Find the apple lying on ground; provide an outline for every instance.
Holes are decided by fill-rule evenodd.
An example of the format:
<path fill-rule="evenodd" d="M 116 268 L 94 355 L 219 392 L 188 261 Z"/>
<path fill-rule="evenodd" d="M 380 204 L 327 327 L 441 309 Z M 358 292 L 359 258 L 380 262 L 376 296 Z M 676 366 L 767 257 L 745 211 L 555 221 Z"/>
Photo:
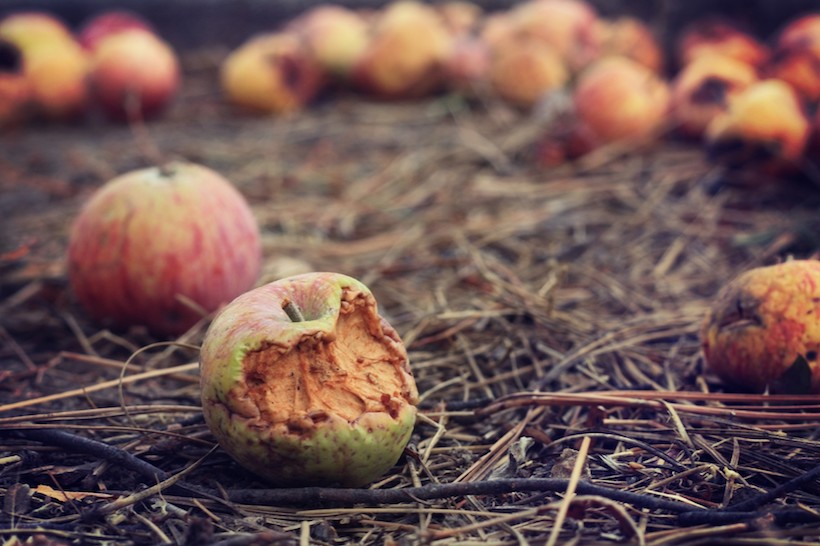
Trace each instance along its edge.
<path fill-rule="evenodd" d="M 181 334 L 207 314 L 252 287 L 257 280 L 261 269 L 261 243 L 256 220 L 244 198 L 229 181 L 209 168 L 191 163 L 174 162 L 165 166 L 137 170 L 116 177 L 99 188 L 85 204 L 73 224 L 69 237 L 68 268 L 71 287 L 78 300 L 94 319 L 117 326 L 143 325 L 158 335 Z"/>
<path fill-rule="evenodd" d="M 324 86 L 326 75 L 318 61 L 306 50 L 300 37 L 295 32 L 279 32 L 255 36 L 228 55 L 221 64 L 220 77 L 222 89 L 231 103 L 253 111 L 271 114 L 281 114 L 301 110 L 315 98 Z"/>
<path fill-rule="evenodd" d="M 613 20 L 599 19 L 597 26 L 597 33 L 599 34 L 600 50 L 599 56 L 623 56 L 634 60 L 658 74 L 662 73 L 665 63 L 663 50 L 658 40 L 646 23 L 636 18 L 624 16 Z"/>
<path fill-rule="evenodd" d="M 578 118 L 595 140 L 602 144 L 618 141 L 640 141 L 652 136 L 661 129 L 666 121 L 670 100 L 670 92 L 667 83 L 651 70 L 633 60 L 622 57 L 604 57 L 591 64 L 580 74 L 573 92 L 573 102 Z"/>
<path fill-rule="evenodd" d="M 62 21 L 48 12 L 34 11 L 23 11 L 11 13 L 0 19 L 0 38 L 10 41 L 24 50 L 31 46 L 54 40 L 61 41 L 70 41 L 74 40 L 72 33 Z"/>
<path fill-rule="evenodd" d="M 796 19 L 785 26 L 777 37 L 775 48 L 770 64 L 766 68 L 766 75 L 770 77 L 780 79 L 790 84 L 806 100 L 812 102 L 820 100 L 820 14 L 813 14 Z"/>
<path fill-rule="evenodd" d="M 732 58 L 719 55 L 701 55 L 683 67 L 672 82 L 672 116 L 680 133 L 691 138 L 701 138 L 711 120 L 728 109 L 730 101 L 747 87 L 758 80 L 757 72 L 751 65 Z"/>
<path fill-rule="evenodd" d="M 278 280 L 250 291 L 236 298 L 217 315 L 206 333 L 200 356 L 202 405 L 206 422 L 224 450 L 243 466 L 275 485 L 323 485 L 362 486 L 376 479 L 396 464 L 414 428 L 418 395 L 405 349 L 396 331 L 379 315 L 376 301 L 370 290 L 358 280 L 338 273 L 314 272 Z"/>
<path fill-rule="evenodd" d="M 503 99 L 523 108 L 531 107 L 548 93 L 562 88 L 569 82 L 570 74 L 563 59 L 553 47 L 530 38 L 522 38 L 501 42 L 491 54 L 488 75 L 491 88 Z"/>
<path fill-rule="evenodd" d="M 176 54 L 169 44 L 150 31 L 142 28 L 130 27 L 99 37 L 91 51 L 90 81 L 92 90 L 99 105 L 109 119 L 120 121 L 153 118 L 165 110 L 177 93 L 180 83 L 180 68 Z"/>
<path fill-rule="evenodd" d="M 369 26 L 365 19 L 357 12 L 339 5 L 322 4 L 311 9 L 291 23 L 289 28 L 301 36 L 307 49 L 321 67 L 333 76 L 345 79 L 349 77 L 356 63 L 369 43 Z"/>
<path fill-rule="evenodd" d="M 88 84 L 89 60 L 85 51 L 73 39 L 46 41 L 23 48 L 24 71 L 31 91 L 32 107 L 36 114 L 47 119 L 64 121 L 78 118 L 85 112 L 89 104 L 89 88 Z"/>
<path fill-rule="evenodd" d="M 700 334 L 706 363 L 723 381 L 736 387 L 761 392 L 768 388 L 772 392 L 820 392 L 820 364 L 817 359 L 820 345 L 820 260 L 792 260 L 780 264 L 750 269 L 722 288 L 703 321 Z"/>
<path fill-rule="evenodd" d="M 582 0 L 528 0 L 513 7 L 508 11 L 511 22 L 511 30 L 516 36 L 534 39 L 552 47 L 560 56 L 565 64 L 573 71 L 580 70 L 599 55 L 600 47 L 600 36 L 598 30 L 598 13 L 589 3 Z"/>
<path fill-rule="evenodd" d="M 425 96 L 443 86 L 443 64 L 450 49 L 453 38 L 438 14 L 432 7 L 413 0 L 401 0 L 389 4 L 375 19 L 372 38 L 356 65 L 353 73 L 352 80 L 356 88 L 374 97 L 385 99 L 411 99 Z"/>
<path fill-rule="evenodd" d="M 698 56 L 705 54 L 726 56 L 744 62 L 756 68 L 762 67 L 768 60 L 771 53 L 768 47 L 752 35 L 739 27 L 729 20 L 716 17 L 710 17 L 692 22 L 683 30 L 677 44 L 677 53 L 679 62 L 682 66 L 687 64 Z"/>
<path fill-rule="evenodd" d="M 775 79 L 768 79 L 753 83 L 737 94 L 730 102 L 727 110 L 716 115 L 707 126 L 705 133 L 705 143 L 710 160 L 730 168 L 759 172 L 773 175 L 789 173 L 797 170 L 808 141 L 810 130 L 810 123 L 802 103 L 794 89 L 786 83 Z"/>

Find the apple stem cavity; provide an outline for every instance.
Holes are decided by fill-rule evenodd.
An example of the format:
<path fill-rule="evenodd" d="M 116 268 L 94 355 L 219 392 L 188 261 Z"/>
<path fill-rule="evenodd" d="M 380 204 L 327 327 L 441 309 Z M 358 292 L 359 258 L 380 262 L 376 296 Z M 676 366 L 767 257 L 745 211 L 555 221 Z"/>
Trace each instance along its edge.
<path fill-rule="evenodd" d="M 285 312 L 292 322 L 304 322 L 305 320 L 304 316 L 298 306 L 294 302 L 289 299 L 285 299 L 282 303 L 282 308 Z"/>

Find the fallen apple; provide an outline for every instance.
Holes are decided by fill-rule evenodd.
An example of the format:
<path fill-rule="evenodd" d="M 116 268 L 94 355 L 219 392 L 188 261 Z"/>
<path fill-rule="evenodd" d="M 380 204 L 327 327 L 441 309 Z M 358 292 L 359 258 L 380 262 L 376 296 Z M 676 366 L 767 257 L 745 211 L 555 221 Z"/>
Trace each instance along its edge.
<path fill-rule="evenodd" d="M 358 280 L 338 273 L 314 272 L 281 279 L 248 292 L 236 298 L 217 315 L 206 333 L 200 356 L 202 405 L 206 422 L 224 450 L 240 464 L 273 484 L 363 486 L 381 476 L 397 462 L 413 431 L 418 395 L 404 346 L 395 330 L 378 313 L 376 300 L 370 290 Z"/>
<path fill-rule="evenodd" d="M 54 40 L 59 41 L 70 41 L 74 40 L 72 33 L 62 20 L 47 12 L 35 11 L 22 11 L 11 13 L 0 19 L 0 38 L 12 42 L 23 50 L 31 46 Z"/>
<path fill-rule="evenodd" d="M 665 63 L 663 50 L 657 38 L 648 25 L 639 19 L 632 17 L 622 16 L 613 20 L 599 19 L 597 25 L 597 31 L 599 35 L 600 48 L 599 57 L 608 56 L 623 56 L 634 60 L 658 74 L 662 73 Z"/>
<path fill-rule="evenodd" d="M 180 83 L 180 68 L 176 54 L 169 44 L 147 29 L 131 27 L 99 37 L 91 51 L 90 81 L 92 90 L 99 106 L 109 119 L 123 121 L 155 117 L 165 110 L 177 93 Z"/>
<path fill-rule="evenodd" d="M 191 163 L 174 162 L 165 166 L 136 170 L 114 178 L 97 190 L 85 204 L 73 224 L 69 237 L 68 262 L 70 284 L 79 302 L 94 319 L 120 326 L 143 325 L 160 335 L 183 333 L 208 313 L 252 287 L 258 278 L 261 267 L 260 235 L 256 221 L 244 198 L 230 182 L 209 168 Z"/>
<path fill-rule="evenodd" d="M 783 390 L 788 391 L 820 392 L 820 364 L 817 359 L 820 344 L 820 260 L 791 260 L 780 264 L 754 268 L 743 273 L 720 290 L 703 321 L 700 334 L 706 364 L 723 380 L 733 386 L 758 392 Z"/>
<path fill-rule="evenodd" d="M 293 22 L 288 28 L 301 35 L 306 48 L 324 70 L 336 77 L 347 79 L 369 43 L 369 26 L 365 19 L 358 12 L 338 5 L 322 4 L 309 10 Z"/>
<path fill-rule="evenodd" d="M 589 3 L 582 0 L 529 0 L 513 6 L 508 12 L 510 31 L 519 38 L 531 38 L 553 48 L 569 68 L 574 71 L 580 70 L 599 55 L 600 47 L 600 35 L 598 31 L 598 13 Z"/>
<path fill-rule="evenodd" d="M 730 101 L 747 87 L 758 80 L 757 71 L 751 65 L 735 59 L 718 55 L 701 55 L 683 67 L 672 82 L 671 86 L 672 116 L 678 130 L 681 134 L 691 138 L 701 138 L 707 127 L 714 117 L 728 109 Z"/>
<path fill-rule="evenodd" d="M 221 64 L 220 73 L 221 86 L 228 100 L 235 105 L 251 110 L 271 114 L 281 114 L 297 111 L 303 108 L 315 98 L 324 86 L 326 75 L 318 61 L 307 51 L 301 38 L 295 32 L 279 32 L 255 36 L 229 54 Z"/>
<path fill-rule="evenodd" d="M 770 63 L 766 68 L 766 75 L 770 77 L 780 79 L 790 84 L 806 100 L 812 102 L 820 100 L 820 14 L 813 14 L 796 19 L 785 26 L 778 35 L 773 55 Z"/>
<path fill-rule="evenodd" d="M 372 37 L 354 69 L 352 80 L 357 89 L 374 97 L 385 99 L 410 99 L 425 96 L 439 89 L 443 84 L 443 64 L 450 49 L 453 38 L 438 13 L 431 7 L 413 0 L 399 0 L 388 5 L 375 19 Z"/>
<path fill-rule="evenodd" d="M 450 90 L 469 95 L 475 94 L 488 83 L 491 60 L 491 52 L 487 44 L 479 36 L 463 35 L 455 39 L 448 53 L 443 62 L 443 76 L 446 87 Z"/>
<path fill-rule="evenodd" d="M 810 132 L 810 122 L 804 107 L 795 90 L 782 80 L 768 79 L 753 83 L 737 94 L 728 104 L 726 111 L 717 114 L 708 125 L 705 132 L 705 144 L 710 160 L 734 169 L 752 170 L 773 175 L 796 171 L 806 148 Z"/>
<path fill-rule="evenodd" d="M 434 6 L 445 26 L 453 37 L 457 39 L 473 35 L 480 25 L 484 14 L 483 9 L 479 6 L 472 2 L 464 0 L 447 0 Z"/>
<path fill-rule="evenodd" d="M 516 40 L 508 40 L 499 44 L 491 54 L 488 72 L 488 77 L 491 87 L 496 94 L 505 100 L 523 108 L 530 108 L 550 92 L 563 88 L 569 82 L 570 74 L 563 59 L 553 47 L 532 39 L 523 38 Z"/>
<path fill-rule="evenodd" d="M 619 141 L 642 141 L 660 131 L 667 119 L 670 100 L 670 92 L 667 83 L 651 70 L 633 60 L 622 57 L 604 57 L 594 62 L 581 72 L 573 92 L 573 102 L 578 119 L 586 127 L 593 138 L 603 144 Z"/>
<path fill-rule="evenodd" d="M 745 31 L 731 21 L 720 17 L 708 17 L 703 19 L 695 20 L 684 28 L 678 40 L 677 47 L 677 55 L 681 66 L 687 64 L 697 57 L 704 54 L 719 55 L 732 58 L 748 64 L 756 68 L 762 67 L 769 59 L 771 53 L 769 48 L 750 33 Z"/>
<path fill-rule="evenodd" d="M 72 120 L 81 116 L 87 109 L 89 102 L 89 88 L 88 84 L 89 60 L 86 52 L 73 38 L 62 40 L 48 40 L 23 48 L 24 71 L 31 92 L 32 108 L 35 114 L 50 120 Z"/>
<path fill-rule="evenodd" d="M 156 32 L 151 24 L 141 16 L 133 12 L 125 10 L 108 10 L 92 17 L 83 24 L 77 33 L 77 39 L 82 46 L 88 50 L 93 50 L 103 38 L 130 29 L 138 29 L 152 32 Z"/>

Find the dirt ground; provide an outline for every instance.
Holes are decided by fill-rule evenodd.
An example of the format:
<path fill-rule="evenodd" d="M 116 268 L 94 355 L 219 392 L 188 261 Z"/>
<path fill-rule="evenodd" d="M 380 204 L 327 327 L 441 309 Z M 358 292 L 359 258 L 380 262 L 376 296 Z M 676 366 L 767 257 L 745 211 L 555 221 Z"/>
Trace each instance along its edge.
<path fill-rule="evenodd" d="M 40 124 L 0 133 L 0 497 L 0 540 L 42 544 L 544 544 L 815 544 L 820 540 L 817 407 L 804 398 L 777 406 L 728 388 L 705 369 L 698 340 L 698 327 L 717 290 L 740 271 L 816 252 L 820 192 L 810 179 L 775 181 L 753 187 L 727 186 L 697 145 L 662 139 L 650 148 L 604 151 L 556 169 L 538 168 L 531 155 L 539 120 L 499 103 L 444 96 L 414 103 L 378 103 L 342 93 L 325 98 L 303 113 L 281 119 L 245 115 L 224 104 L 213 76 L 221 50 L 208 50 L 187 56 L 183 94 L 166 116 L 141 130 L 93 119 L 74 125 Z M 272 489 L 233 463 L 215 444 L 200 415 L 196 348 L 149 345 L 160 340 L 139 328 L 115 332 L 89 320 L 68 289 L 63 259 L 70 223 L 89 194 L 115 174 L 154 163 L 153 148 L 165 159 L 180 158 L 202 163 L 226 175 L 249 200 L 263 232 L 265 267 L 262 282 L 305 270 L 331 270 L 353 275 L 371 287 L 383 312 L 404 339 L 421 395 L 420 417 L 406 453 L 393 470 L 367 489 L 320 488 Z M 178 340 L 196 347 L 207 327 L 208 317 Z"/>

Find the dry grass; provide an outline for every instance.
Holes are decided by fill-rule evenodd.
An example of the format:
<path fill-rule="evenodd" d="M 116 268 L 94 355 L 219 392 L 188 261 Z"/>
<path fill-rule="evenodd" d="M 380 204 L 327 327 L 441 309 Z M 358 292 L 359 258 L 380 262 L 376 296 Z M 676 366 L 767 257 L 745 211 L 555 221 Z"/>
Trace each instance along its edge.
<path fill-rule="evenodd" d="M 62 259 L 69 222 L 85 197 L 111 175 L 146 163 L 133 131 L 92 121 L 82 126 L 27 128 L 0 136 L 0 213 L 4 221 L 0 263 L 0 490 L 4 497 L 0 537 L 41 544 L 272 544 L 277 543 L 584 544 L 818 544 L 820 524 L 816 462 L 820 453 L 818 400 L 776 399 L 729 393 L 703 368 L 696 331 L 706 307 L 718 288 L 744 268 L 816 252 L 818 194 L 807 183 L 705 192 L 713 172 L 695 146 L 664 142 L 649 150 L 609 151 L 554 171 L 537 170 L 528 156 L 536 122 L 493 102 L 468 105 L 452 97 L 411 104 L 376 104 L 349 97 L 330 100 L 297 117 L 273 120 L 239 116 L 222 105 L 208 71 L 192 71 L 183 99 L 168 117 L 147 127 L 162 154 L 203 162 L 231 178 L 250 200 L 264 232 L 267 280 L 303 268 L 341 271 L 367 282 L 408 346 L 422 397 L 420 418 L 406 455 L 386 477 L 364 490 L 271 490 L 235 465 L 215 444 L 200 415 L 195 350 L 208 324 L 207 317 L 174 345 L 161 344 L 140 329 L 111 333 L 88 321 L 68 293 Z"/>

